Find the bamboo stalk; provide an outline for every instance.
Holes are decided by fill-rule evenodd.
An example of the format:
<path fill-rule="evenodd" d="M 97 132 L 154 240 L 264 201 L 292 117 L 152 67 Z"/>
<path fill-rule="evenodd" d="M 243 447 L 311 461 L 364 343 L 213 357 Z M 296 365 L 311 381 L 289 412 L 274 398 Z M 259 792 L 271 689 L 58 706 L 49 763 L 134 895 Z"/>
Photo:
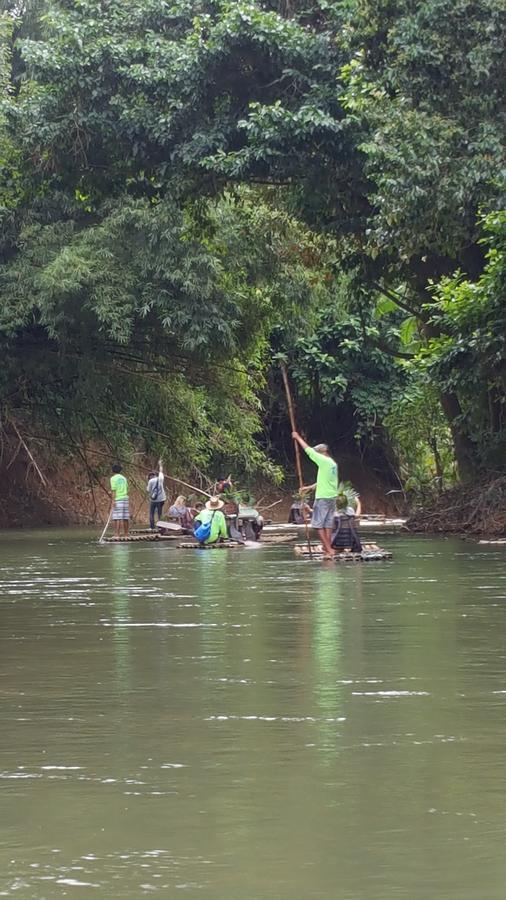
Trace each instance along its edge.
<path fill-rule="evenodd" d="M 185 481 L 166 474 L 165 478 L 171 481 L 181 484 L 186 487 L 198 493 L 210 498 L 212 495 L 205 491 L 185 482 Z"/>
<path fill-rule="evenodd" d="M 280 361 L 280 364 L 287 402 L 289 416 L 292 432 L 297 432 L 294 407 L 289 382 L 285 363 Z M 299 482 L 299 489 L 302 489 L 304 483 L 303 479 L 300 452 L 300 448 L 298 442 L 294 440 L 296 468 Z M 309 556 L 312 558 L 312 550 L 308 524 L 304 514 L 304 523 Z"/>

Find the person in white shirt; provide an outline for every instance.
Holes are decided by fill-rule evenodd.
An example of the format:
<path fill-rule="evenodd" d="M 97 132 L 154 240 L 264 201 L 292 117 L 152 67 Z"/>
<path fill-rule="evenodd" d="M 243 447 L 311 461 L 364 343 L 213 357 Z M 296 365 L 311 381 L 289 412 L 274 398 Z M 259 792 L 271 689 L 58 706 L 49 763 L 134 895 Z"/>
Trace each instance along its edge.
<path fill-rule="evenodd" d="M 166 500 L 166 495 L 164 485 L 164 477 L 162 460 L 158 460 L 158 474 L 155 472 L 150 472 L 148 477 L 147 490 L 150 501 L 149 515 L 150 519 L 150 527 L 153 531 L 155 527 L 155 513 L 160 521 L 162 516 L 163 506 Z"/>

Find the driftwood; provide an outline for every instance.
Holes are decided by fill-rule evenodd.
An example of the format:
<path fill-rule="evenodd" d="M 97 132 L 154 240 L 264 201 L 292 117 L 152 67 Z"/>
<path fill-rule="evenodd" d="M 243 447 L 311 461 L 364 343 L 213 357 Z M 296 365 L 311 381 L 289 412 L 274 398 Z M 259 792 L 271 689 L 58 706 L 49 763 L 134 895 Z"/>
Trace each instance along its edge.
<path fill-rule="evenodd" d="M 19 440 L 18 447 L 12 459 L 7 467 L 9 469 L 17 456 L 22 445 L 30 461 L 38 475 L 41 482 L 44 487 L 47 487 L 47 480 L 43 474 L 31 451 L 20 433 L 16 424 L 13 420 L 9 420 L 9 423 L 15 432 Z"/>

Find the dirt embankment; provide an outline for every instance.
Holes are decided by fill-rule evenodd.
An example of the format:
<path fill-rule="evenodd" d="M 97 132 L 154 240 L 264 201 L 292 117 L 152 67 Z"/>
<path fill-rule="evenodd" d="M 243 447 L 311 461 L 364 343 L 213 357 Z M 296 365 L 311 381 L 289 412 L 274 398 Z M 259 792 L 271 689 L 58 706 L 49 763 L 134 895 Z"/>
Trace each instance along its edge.
<path fill-rule="evenodd" d="M 0 528 L 34 527 L 48 525 L 99 525 L 107 519 L 110 503 L 108 492 L 110 470 L 103 451 L 87 450 L 82 459 L 52 456 L 37 446 L 37 456 L 31 459 L 23 446 L 15 454 L 15 447 L 5 451 L 0 466 Z M 353 457 L 339 459 L 341 477 L 352 481 L 361 494 L 364 512 L 395 515 L 404 512 L 398 505 L 400 495 L 388 495 L 378 478 Z M 286 521 L 292 500 L 292 493 L 297 487 L 294 476 L 288 473 L 285 485 L 280 488 L 268 483 L 259 483 L 252 488 L 254 496 L 265 517 L 277 522 Z M 130 487 L 130 509 L 133 523 L 148 523 L 148 499 L 145 488 L 149 463 L 139 456 L 136 465 L 126 471 Z M 189 493 L 185 488 L 167 480 L 168 496 L 172 498 L 179 493 Z M 170 474 L 170 463 L 165 467 Z"/>
<path fill-rule="evenodd" d="M 445 493 L 430 507 L 416 511 L 407 522 L 409 528 L 417 532 L 502 535 L 506 535 L 506 475 L 471 486 L 460 486 Z"/>
<path fill-rule="evenodd" d="M 14 460 L 5 453 L 0 468 L 0 528 L 35 527 L 49 525 L 84 525 L 99 524 L 106 521 L 110 507 L 110 499 L 108 493 L 109 472 L 101 459 L 95 458 L 92 451 L 87 455 L 86 462 L 67 458 L 56 459 L 38 454 L 35 465 L 22 448 Z M 133 484 L 130 480 L 130 501 L 134 521 L 144 521 L 147 517 L 147 497 L 141 483 Z"/>

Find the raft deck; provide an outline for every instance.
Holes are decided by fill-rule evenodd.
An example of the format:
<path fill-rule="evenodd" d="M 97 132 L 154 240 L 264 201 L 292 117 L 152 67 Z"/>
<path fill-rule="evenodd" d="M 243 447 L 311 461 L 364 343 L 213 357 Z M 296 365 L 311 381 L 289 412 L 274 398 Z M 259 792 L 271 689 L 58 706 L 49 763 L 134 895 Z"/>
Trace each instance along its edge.
<path fill-rule="evenodd" d="M 232 549 L 243 548 L 244 546 L 242 543 L 230 541 L 225 541 L 221 543 L 203 544 L 204 545 L 194 542 L 184 542 L 177 545 L 177 549 L 190 549 L 209 550 Z"/>
<path fill-rule="evenodd" d="M 334 558 L 336 562 L 363 562 L 389 560 L 393 557 L 391 552 L 374 544 L 364 544 L 362 552 L 358 553 L 349 551 L 337 551 Z M 294 551 L 296 555 L 307 559 L 311 558 L 321 560 L 327 558 L 321 544 L 312 544 L 310 553 L 308 546 L 299 544 L 294 547 Z"/>
<path fill-rule="evenodd" d="M 201 545 L 194 541 L 183 542 L 177 545 L 177 549 L 227 549 L 244 548 L 244 542 L 228 540 L 221 543 L 209 544 Z M 296 539 L 296 535 L 269 535 L 265 539 L 263 535 L 258 541 L 247 541 L 246 548 L 254 546 L 257 547 L 278 545 L 294 543 Z"/>
<path fill-rule="evenodd" d="M 133 533 L 126 536 L 122 535 L 118 537 L 114 536 L 105 537 L 102 542 L 105 543 L 121 543 L 144 542 L 162 542 L 173 541 L 180 538 L 182 535 L 166 535 L 155 532 L 142 532 L 140 533 Z"/>

